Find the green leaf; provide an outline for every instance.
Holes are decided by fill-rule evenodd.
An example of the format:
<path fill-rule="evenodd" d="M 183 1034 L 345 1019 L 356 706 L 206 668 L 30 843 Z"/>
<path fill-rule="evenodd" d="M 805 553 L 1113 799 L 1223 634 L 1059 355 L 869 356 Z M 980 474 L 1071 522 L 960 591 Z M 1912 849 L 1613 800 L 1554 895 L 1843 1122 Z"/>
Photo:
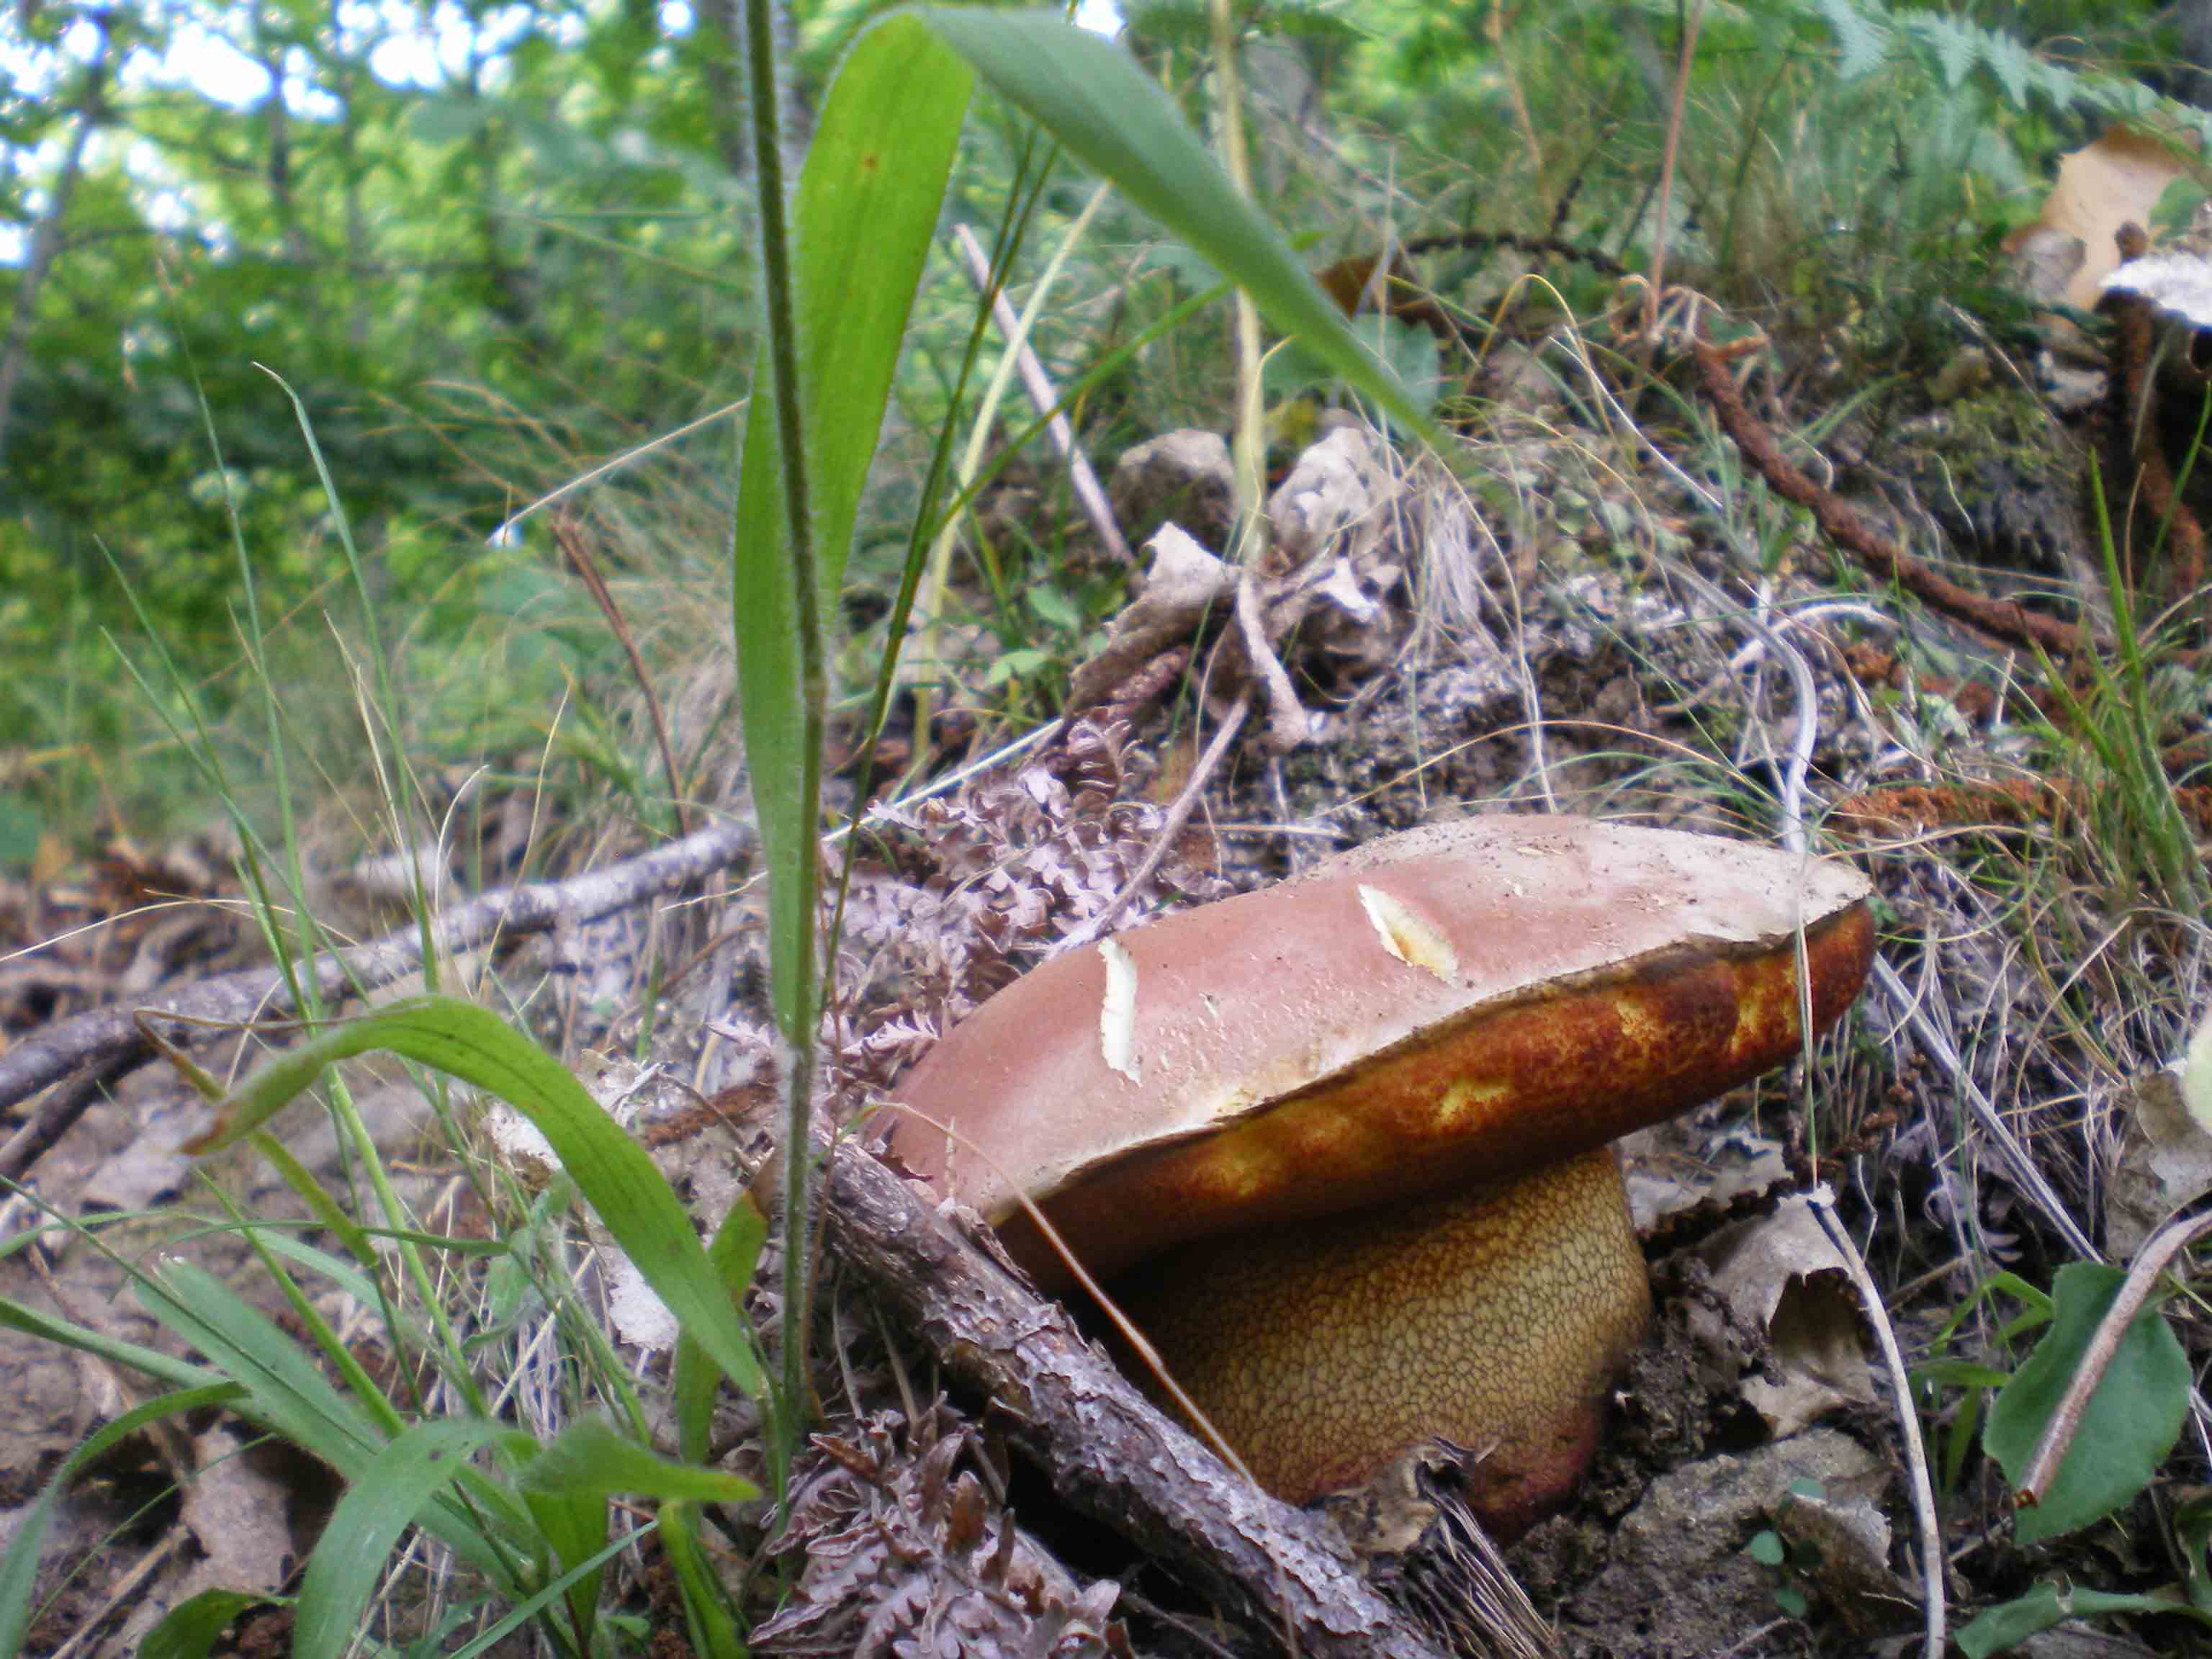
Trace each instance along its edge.
<path fill-rule="evenodd" d="M 605 1114 L 573 1076 L 529 1039 L 487 1011 L 450 998 L 426 997 L 397 1000 L 369 1016 L 340 1024 L 274 1059 L 247 1078 L 220 1107 L 215 1128 L 186 1147 L 196 1153 L 218 1150 L 257 1128 L 332 1062 L 382 1048 L 463 1079 L 508 1102 L 535 1124 L 618 1243 L 678 1320 L 738 1388 L 758 1399 L 763 1391 L 763 1373 L 740 1314 L 719 1284 L 684 1209 L 642 1147 Z"/>
<path fill-rule="evenodd" d="M 815 544 L 823 602 L 841 584 L 861 486 L 876 449 L 893 371 L 948 178 L 973 78 L 957 59 L 913 19 L 892 16 L 864 33 L 838 70 L 821 111 L 794 200 L 798 351 Z M 763 349 L 747 416 L 735 520 L 733 611 L 747 764 L 769 879 L 771 993 L 783 1025 L 812 1003 L 812 990 L 795 983 L 793 936 L 815 924 L 812 873 L 819 826 L 802 799 L 804 711 L 797 657 L 799 597 L 787 541 L 773 384 Z"/>
<path fill-rule="evenodd" d="M 1917 1384 L 1930 1387 L 1945 1387 L 1962 1389 L 1998 1389 L 2009 1380 L 2009 1374 L 1999 1369 L 1966 1360 L 1934 1360 L 1912 1368 L 1910 1375 Z"/>
<path fill-rule="evenodd" d="M 1083 627 L 1083 618 L 1074 602 L 1058 588 L 1043 586 L 1033 586 L 1025 590 L 1024 599 L 1029 608 L 1040 618 L 1050 625 L 1065 632 L 1073 633 Z"/>
<path fill-rule="evenodd" d="M 2016 1512 L 2016 1535 L 2022 1544 L 2034 1543 L 2091 1523 L 2130 1500 L 2146 1486 L 2178 1438 L 2187 1407 L 2191 1375 L 2187 1358 L 2160 1310 L 2148 1307 L 2131 1322 L 2089 1403 L 2058 1474 L 2039 1504 Z M 1984 1431 L 1984 1446 L 2016 1487 L 2092 1336 L 2125 1276 L 2118 1269 L 2100 1264 L 2075 1261 L 2060 1269 L 2052 1283 L 2057 1310 L 2051 1328 L 1993 1402 Z"/>
<path fill-rule="evenodd" d="M 1771 1529 L 1763 1529 L 1753 1536 L 1746 1547 L 1746 1553 L 1754 1561 L 1766 1567 L 1780 1567 L 1785 1558 L 1785 1549 L 1780 1536 Z"/>
<path fill-rule="evenodd" d="M 274 1604 L 275 1598 L 251 1593 L 220 1589 L 204 1591 L 174 1608 L 148 1634 L 137 1650 L 138 1659 L 204 1659 L 239 1613 L 252 1607 Z"/>
<path fill-rule="evenodd" d="M 1957 1633 L 1955 1640 L 1968 1659 L 1982 1659 L 2013 1648 L 2033 1634 L 2072 1620 L 2106 1614 L 2169 1613 L 2194 1617 L 2201 1624 L 2212 1625 L 2212 1620 L 2185 1601 L 2160 1595 L 2108 1593 L 2086 1589 L 2065 1589 L 2045 1582 L 2022 1597 L 1986 1609 Z"/>
<path fill-rule="evenodd" d="M 1244 289 L 1273 327 L 1300 340 L 1344 378 L 1442 453 L 1451 447 L 1423 408 L 1364 346 L 1346 319 L 1279 237 L 1237 190 L 1166 95 L 1122 47 L 1067 22 L 1057 12 L 925 9 L 916 14 L 967 58 L 988 82 L 1103 178 Z"/>
<path fill-rule="evenodd" d="M 28 1626 L 39 1553 L 57 1504 L 78 1472 L 102 1458 L 116 1446 L 147 1425 L 161 1419 L 235 1401 L 242 1391 L 234 1383 L 222 1382 L 164 1394 L 130 1410 L 102 1426 L 70 1455 L 20 1516 L 4 1559 L 0 1559 L 0 1655 L 17 1655 Z"/>
<path fill-rule="evenodd" d="M 530 1464 L 519 1483 L 521 1494 L 565 1565 L 593 1559 L 605 1547 L 609 1499 L 621 1494 L 636 1494 L 670 1503 L 715 1501 L 744 1502 L 760 1496 L 757 1486 L 742 1478 L 690 1462 L 667 1460 L 620 1434 L 601 1419 L 589 1417 L 573 1423 Z M 599 1577 L 596 1568 L 570 1586 L 569 1602 L 579 1631 L 589 1631 L 599 1598 Z"/>
<path fill-rule="evenodd" d="M 495 1420 L 444 1419 L 416 1423 L 367 1462 L 337 1506 L 307 1566 L 297 1614 L 294 1652 L 301 1659 L 338 1659 L 356 1638 L 363 1612 L 403 1533 L 429 1502 L 455 1480 L 476 1450 L 504 1437 L 527 1443 L 527 1437 Z"/>
<path fill-rule="evenodd" d="M 741 1477 L 694 1463 L 670 1460 L 621 1435 L 601 1419 L 586 1417 L 572 1424 L 532 1462 L 520 1480 L 523 1491 L 583 1493 L 599 1500 L 628 1494 L 665 1501 L 746 1502 L 761 1496 L 758 1487 Z"/>

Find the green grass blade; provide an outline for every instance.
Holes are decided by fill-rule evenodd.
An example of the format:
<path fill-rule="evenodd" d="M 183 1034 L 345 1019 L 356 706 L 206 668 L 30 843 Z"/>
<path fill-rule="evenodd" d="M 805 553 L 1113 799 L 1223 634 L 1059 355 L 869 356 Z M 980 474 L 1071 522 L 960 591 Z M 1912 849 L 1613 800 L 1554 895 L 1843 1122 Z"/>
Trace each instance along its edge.
<path fill-rule="evenodd" d="M 745 1325 L 714 1270 L 684 1210 L 644 1149 L 606 1115 L 577 1080 L 533 1042 L 486 1010 L 448 998 L 428 997 L 397 1000 L 372 1015 L 337 1026 L 270 1061 L 248 1077 L 219 1109 L 215 1127 L 186 1147 L 196 1153 L 217 1150 L 252 1133 L 331 1063 L 381 1048 L 463 1079 L 511 1103 L 535 1124 L 610 1231 L 678 1320 L 738 1387 L 758 1400 L 763 1394 L 764 1376 Z"/>
<path fill-rule="evenodd" d="M 757 1486 L 739 1477 L 690 1462 L 666 1461 L 595 1417 L 573 1422 L 526 1470 L 519 1484 L 522 1495 L 564 1563 L 590 1559 L 605 1546 L 609 1500 L 619 1494 L 635 1494 L 668 1501 L 746 1501 L 760 1495 Z M 599 1583 L 596 1570 L 570 1588 L 570 1607 L 579 1632 L 588 1634 L 599 1598 Z"/>
<path fill-rule="evenodd" d="M 81 1443 L 64 1461 L 20 1517 L 4 1559 L 0 1559 L 0 1655 L 13 1656 L 19 1651 L 29 1622 L 39 1552 L 57 1504 L 78 1471 L 97 1462 L 128 1437 L 158 1419 L 235 1401 L 243 1391 L 234 1383 L 216 1382 L 162 1395 L 121 1414 Z"/>
<path fill-rule="evenodd" d="M 666 1459 L 619 1433 L 602 1419 L 580 1418 L 568 1427 L 529 1465 L 520 1480 L 523 1491 L 583 1493 L 602 1499 L 625 1494 L 665 1501 L 745 1502 L 761 1496 L 758 1487 L 742 1477 L 693 1463 Z"/>
<path fill-rule="evenodd" d="M 319 1180 L 274 1136 L 260 1131 L 253 1137 L 255 1146 L 325 1228 L 331 1231 L 364 1268 L 375 1272 L 379 1260 L 363 1230 L 329 1195 Z M 221 1099 L 220 1091 L 213 1098 Z"/>
<path fill-rule="evenodd" d="M 592 1558 L 607 1543 L 609 1505 L 605 1497 L 588 1490 L 553 1487 L 525 1487 L 520 1493 L 559 1563 L 580 1562 Z M 595 1568 L 581 1573 L 565 1589 L 566 1609 L 576 1651 L 582 1655 L 592 1651 L 591 1636 L 603 1583 L 602 1571 Z"/>
<path fill-rule="evenodd" d="M 680 1454 L 689 1461 L 703 1463 L 708 1458 L 717 1376 L 709 1357 L 689 1334 L 679 1333 L 673 1361 L 672 1395 Z M 768 1218 L 752 1193 L 742 1192 L 730 1207 L 708 1248 L 708 1259 L 732 1302 L 742 1297 L 752 1278 L 768 1232 Z"/>
<path fill-rule="evenodd" d="M 172 1260 L 137 1283 L 139 1298 L 162 1324 L 207 1356 L 219 1371 L 243 1387 L 243 1395 L 233 1407 L 242 1416 L 329 1464 L 349 1483 L 357 1480 L 388 1442 L 375 1423 L 325 1379 L 308 1358 L 278 1327 L 222 1282 L 191 1263 Z M 512 1597 L 520 1591 L 503 1553 L 510 1541 L 461 1505 L 440 1498 L 422 1522 Z M 479 1477 L 471 1483 L 471 1496 L 494 1512 L 498 1524 L 514 1525 L 520 1509 L 498 1486 Z"/>
<path fill-rule="evenodd" d="M 1066 21 L 1058 11 L 1011 12 L 977 9 L 926 9 L 914 13 L 969 60 L 986 82 L 1129 199 L 1245 290 L 1273 327 L 1298 338 L 1345 379 L 1443 454 L 1452 450 L 1441 429 L 1359 340 L 1345 317 L 1262 217 L 1243 198 L 1164 93 L 1122 47 Z"/>
<path fill-rule="evenodd" d="M 498 1422 L 469 1419 L 440 1419 L 414 1424 L 365 1463 L 338 1503 L 307 1566 L 296 1617 L 294 1652 L 301 1659 L 338 1659 L 355 1640 L 364 1609 L 402 1534 L 429 1502 L 453 1481 L 475 1451 L 502 1436 L 517 1437 L 517 1431 Z"/>
<path fill-rule="evenodd" d="M 502 1645 L 507 1637 L 534 1619 L 577 1583 L 602 1569 L 606 1562 L 626 1549 L 633 1548 L 647 1534 L 656 1529 L 658 1522 L 650 1522 L 615 1537 L 589 1559 L 569 1570 L 528 1598 L 518 1602 L 507 1613 L 485 1629 L 478 1637 L 451 1653 L 448 1659 L 478 1659 L 481 1655 L 509 1651 Z"/>
<path fill-rule="evenodd" d="M 159 1264 L 137 1287 L 141 1302 L 158 1322 L 207 1357 L 221 1371 L 245 1387 L 246 1399 L 240 1410 L 353 1480 L 384 1441 L 373 1421 L 334 1387 L 289 1336 L 219 1279 L 191 1262 L 173 1259 Z"/>
<path fill-rule="evenodd" d="M 694 1508 L 686 1503 L 665 1504 L 659 1512 L 663 1545 L 680 1588 L 692 1650 L 708 1659 L 746 1659 L 743 1632 L 730 1597 L 698 1540 Z"/>
<path fill-rule="evenodd" d="M 174 1388 L 186 1389 L 222 1383 L 221 1374 L 210 1368 L 193 1364 L 155 1349 L 131 1343 L 0 1297 L 0 1326 L 104 1358 L 114 1364 L 145 1373 Z"/>
<path fill-rule="evenodd" d="M 912 19 L 891 18 L 865 33 L 840 69 L 822 111 L 795 199 L 799 367 L 821 587 L 833 596 L 842 579 L 861 484 L 876 448 L 891 377 L 947 179 L 972 80 L 961 61 Z M 780 1012 L 801 1007 L 792 938 L 814 923 L 811 897 L 815 823 L 802 798 L 801 697 L 796 654 L 798 599 L 783 524 L 777 427 L 764 357 L 748 413 L 736 515 L 733 607 L 747 760 L 770 884 L 773 994 Z"/>

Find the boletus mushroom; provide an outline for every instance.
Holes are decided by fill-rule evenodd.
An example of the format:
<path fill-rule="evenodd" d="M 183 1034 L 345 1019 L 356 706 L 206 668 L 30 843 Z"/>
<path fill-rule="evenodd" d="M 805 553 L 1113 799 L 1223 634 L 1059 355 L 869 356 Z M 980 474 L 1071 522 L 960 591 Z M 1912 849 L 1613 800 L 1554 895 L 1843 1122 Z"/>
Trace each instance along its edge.
<path fill-rule="evenodd" d="M 1508 1535 L 1567 1499 L 1594 1449 L 1610 1391 L 1650 1316 L 1645 1272 L 1611 1141 L 1734 1087 L 1790 1058 L 1853 1001 L 1873 949 L 1865 879 L 1843 865 L 1706 836 L 1565 817 L 1485 816 L 1382 838 L 1273 887 L 1174 914 L 1048 962 L 977 1008 L 902 1081 L 894 1148 L 912 1170 L 980 1211 L 1045 1290 L 1065 1289 L 1067 1273 L 1017 1200 L 1024 1192 L 1158 1346 L 1169 1368 L 1269 1490 L 1295 1503 L 1353 1486 L 1436 1437 L 1470 1449 L 1469 1501 L 1492 1529 Z"/>

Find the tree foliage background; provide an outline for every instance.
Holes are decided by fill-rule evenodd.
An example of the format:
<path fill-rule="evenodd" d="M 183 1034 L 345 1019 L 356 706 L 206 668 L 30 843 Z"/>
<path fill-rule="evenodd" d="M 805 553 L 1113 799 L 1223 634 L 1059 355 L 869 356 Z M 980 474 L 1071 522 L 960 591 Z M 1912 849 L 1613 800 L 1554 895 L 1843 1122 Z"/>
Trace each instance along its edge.
<path fill-rule="evenodd" d="M 23 0 L 0 19 L 0 259 L 14 279 L 0 363 L 0 861 L 28 860 L 44 836 L 143 825 L 184 786 L 106 633 L 133 625 L 129 592 L 218 709 L 242 673 L 232 621 L 241 545 L 278 629 L 277 683 L 343 701 L 351 671 L 316 601 L 334 574 L 332 512 L 281 379 L 295 391 L 398 626 L 467 666 L 427 702 L 432 739 L 480 751 L 532 726 L 607 647 L 542 545 L 487 539 L 511 511 L 569 477 L 741 398 L 751 356 L 743 100 L 729 0 L 150 0 L 114 6 Z M 1818 331 L 1858 327 L 1877 312 L 1885 343 L 1910 337 L 1912 299 L 1981 276 L 2002 231 L 2033 214 L 2051 155 L 2162 85 L 2189 21 L 2139 1 L 1984 3 L 1936 13 L 1855 0 L 1753 0 L 1705 6 L 1669 246 Z M 1654 240 L 1651 198 L 1683 9 L 1672 3 L 1418 4 L 1401 0 L 1299 0 L 1243 9 L 1267 208 L 1316 258 L 1445 226 L 1546 233 L 1564 203 L 1574 234 L 1638 264 Z M 1198 280 L 1125 218 L 1093 242 L 1043 344 L 1078 369 Z M 671 511 L 669 496 L 726 503 L 729 425 L 714 422 L 594 489 L 594 511 L 628 518 L 670 568 L 714 568 L 713 516 Z M 1219 419 L 1231 390 L 1218 325 L 1154 343 L 1131 377 L 1085 404 L 1088 441 L 1107 453 L 1176 418 Z M 1202 110 L 1205 5 L 1173 0 L 1128 9 L 1146 64 Z M 975 127 L 955 195 L 963 218 L 994 218 L 1025 137 L 1000 114 Z M 823 0 L 790 9 L 802 112 L 873 0 Z M 939 412 L 960 297 L 947 261 L 939 349 L 926 303 L 897 399 L 921 427 Z M 1034 233 L 1073 215 L 1073 181 L 1047 194 Z"/>

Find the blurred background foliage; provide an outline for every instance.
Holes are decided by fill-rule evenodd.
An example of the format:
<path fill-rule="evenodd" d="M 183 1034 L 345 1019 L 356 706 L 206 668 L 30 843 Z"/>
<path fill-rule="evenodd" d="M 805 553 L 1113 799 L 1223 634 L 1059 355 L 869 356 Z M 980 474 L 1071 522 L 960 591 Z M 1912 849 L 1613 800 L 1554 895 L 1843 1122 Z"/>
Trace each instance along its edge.
<path fill-rule="evenodd" d="M 0 15 L 0 263 L 9 275 L 0 356 L 0 860 L 191 823 L 198 786 L 168 749 L 155 702 L 123 669 L 146 649 L 132 594 L 216 726 L 250 685 L 233 617 L 250 560 L 287 715 L 343 779 L 355 679 L 330 501 L 281 380 L 296 392 L 408 664 L 410 706 L 428 752 L 465 763 L 544 744 L 564 702 L 586 714 L 554 751 L 586 763 L 623 746 L 596 703 L 619 655 L 541 527 L 494 535 L 515 510 L 643 445 L 650 450 L 576 493 L 655 668 L 684 678 L 727 655 L 717 616 L 733 422 L 708 417 L 743 398 L 753 325 L 741 91 L 729 0 L 154 0 L 102 6 L 21 0 Z M 2159 95 L 2191 91 L 2185 51 L 2195 9 L 2113 0 L 1885 7 L 1872 0 L 1712 0 L 1702 7 L 1668 238 L 1670 268 L 1877 370 L 1911 349 L 1945 304 L 1989 293 L 1999 239 L 2035 214 L 2053 156 Z M 1240 7 L 1264 206 L 1316 264 L 1400 237 L 1463 227 L 1564 237 L 1640 266 L 1655 240 L 1656 186 L 1686 9 L 1666 2 L 1291 0 Z M 969 293 L 949 258 L 923 293 L 879 474 L 884 510 L 864 520 L 848 580 L 847 672 L 860 678 L 895 561 L 896 503 L 912 500 L 962 348 Z M 1211 280 L 1131 215 L 1109 216 L 1081 250 L 1036 343 L 1064 385 Z M 1180 423 L 1224 424 L 1232 382 L 1221 309 L 1158 339 L 1082 400 L 1078 428 L 1103 466 L 1125 444 Z M 1036 528 L 1052 514 L 1010 519 L 981 563 L 1023 663 L 1056 661 L 1118 595 Z M 1097 8 L 1200 119 L 1208 66 L 1205 0 Z M 1030 137 L 1012 116 L 987 107 L 969 131 L 952 211 L 979 228 L 995 224 Z M 802 112 L 875 3 L 800 0 L 787 14 Z M 1032 275 L 1081 204 L 1072 174 L 1046 191 L 1015 276 Z M 695 698 L 694 735 L 726 708 L 726 692 Z"/>

